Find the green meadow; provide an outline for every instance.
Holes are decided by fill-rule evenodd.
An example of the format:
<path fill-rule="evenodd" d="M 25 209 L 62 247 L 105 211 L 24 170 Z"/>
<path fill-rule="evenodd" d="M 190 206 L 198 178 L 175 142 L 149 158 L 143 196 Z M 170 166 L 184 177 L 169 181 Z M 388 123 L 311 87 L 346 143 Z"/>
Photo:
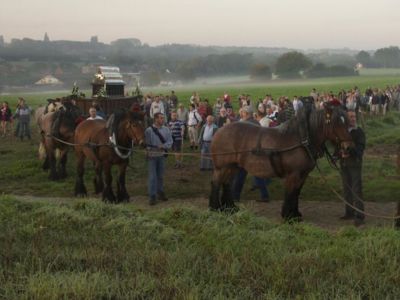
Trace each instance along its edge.
<path fill-rule="evenodd" d="M 209 212 L 206 208 L 211 173 L 200 173 L 198 158 L 184 157 L 185 169 L 173 170 L 173 156 L 168 158 L 165 180 L 166 192 L 174 205 L 151 209 L 135 203 L 139 199 L 147 199 L 146 164 L 143 153 L 134 153 L 127 174 L 127 188 L 132 198 L 131 203 L 118 205 L 105 204 L 93 195 L 93 167 L 87 162 L 86 183 L 90 197 L 86 199 L 73 199 L 75 175 L 74 155 L 71 150 L 68 165 L 68 179 L 51 183 L 47 178 L 48 174 L 43 171 L 37 153 L 39 135 L 32 121 L 33 140 L 20 141 L 11 136 L 0 139 L 0 299 L 262 299 L 396 299 L 400 293 L 400 233 L 389 226 L 355 228 L 349 223 L 331 230 L 306 223 L 291 225 L 267 218 L 241 205 L 241 210 L 233 215 Z M 397 149 L 400 143 L 400 112 L 390 112 L 384 117 L 364 116 L 367 145 L 363 172 L 365 200 L 381 206 L 400 200 L 400 178 L 395 164 Z M 337 91 L 358 86 L 362 91 L 369 87 L 383 87 L 400 83 L 399 77 L 370 75 L 356 77 L 328 79 L 247 83 L 241 85 L 174 87 L 179 99 L 185 104 L 194 90 L 212 103 L 227 90 L 234 102 L 239 94 L 250 94 L 253 99 L 263 98 L 268 93 L 276 99 L 280 96 L 308 95 L 314 86 L 318 91 Z M 325 184 L 317 171 L 312 171 L 304 187 L 299 201 L 310 201 L 316 204 L 328 202 L 338 206 L 343 206 Z M 33 108 L 45 103 L 47 98 L 62 96 L 66 93 L 2 95 L 0 101 L 8 101 L 14 109 L 18 96 L 23 96 Z M 330 186 L 341 191 L 339 174 L 322 158 L 319 165 Z M 283 199 L 282 183 L 275 178 L 269 188 L 273 205 Z M 249 181 L 244 191 L 243 202 L 248 203 L 258 197 L 258 192 L 247 192 L 250 187 Z M 156 88 L 145 92 L 169 94 L 171 88 Z M 329 210 L 316 211 L 322 218 L 331 214 Z M 203 206 L 193 205 L 194 199 L 202 199 Z"/>

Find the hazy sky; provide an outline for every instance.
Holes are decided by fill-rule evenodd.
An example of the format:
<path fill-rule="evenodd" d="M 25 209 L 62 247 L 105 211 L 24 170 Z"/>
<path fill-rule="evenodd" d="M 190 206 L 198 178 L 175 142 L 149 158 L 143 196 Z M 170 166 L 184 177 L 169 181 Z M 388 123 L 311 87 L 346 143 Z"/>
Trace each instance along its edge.
<path fill-rule="evenodd" d="M 51 40 L 67 39 L 72 40 L 88 40 L 93 35 L 98 35 L 100 41 L 107 43 L 118 38 L 131 37 L 139 38 L 142 42 L 154 45 L 169 43 L 183 43 L 205 45 L 217 45 L 285 47 L 306 49 L 311 48 L 338 48 L 349 47 L 355 49 L 374 49 L 391 45 L 400 45 L 400 30 L 399 0 L 332 0 L 170 0 L 0 0 L 0 34 L 8 41 L 12 38 L 30 37 L 36 39 L 42 39 L 46 31 Z"/>

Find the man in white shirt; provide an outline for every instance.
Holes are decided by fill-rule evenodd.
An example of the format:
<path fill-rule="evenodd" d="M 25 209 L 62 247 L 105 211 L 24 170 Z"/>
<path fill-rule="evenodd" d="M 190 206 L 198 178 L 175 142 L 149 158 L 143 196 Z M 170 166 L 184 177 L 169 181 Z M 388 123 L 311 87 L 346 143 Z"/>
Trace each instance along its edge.
<path fill-rule="evenodd" d="M 207 115 L 206 123 L 202 128 L 200 133 L 199 142 L 201 146 L 201 153 L 200 170 L 202 171 L 213 170 L 213 166 L 212 161 L 210 155 L 210 148 L 212 139 L 215 133 L 218 129 L 218 125 L 214 124 L 214 117 L 210 115 L 208 117 Z"/>
<path fill-rule="evenodd" d="M 298 111 L 298 110 L 302 108 L 303 106 L 303 104 L 301 100 L 299 100 L 297 96 L 294 96 L 293 103 L 293 108 L 296 116 Z"/>
<path fill-rule="evenodd" d="M 92 107 L 89 110 L 89 118 L 88 116 L 87 120 L 103 120 L 103 118 L 97 115 L 97 111 L 96 108 Z"/>
<path fill-rule="evenodd" d="M 188 131 L 190 142 L 190 147 L 193 151 L 193 149 L 198 149 L 198 130 L 200 126 L 202 121 L 202 117 L 201 116 L 197 111 L 194 104 L 189 105 L 188 124 Z"/>
<path fill-rule="evenodd" d="M 150 118 L 153 119 L 154 119 L 154 115 L 157 113 L 161 113 L 161 114 L 165 115 L 165 108 L 163 102 L 162 103 L 159 96 L 156 96 L 154 101 L 152 103 L 150 109 Z"/>

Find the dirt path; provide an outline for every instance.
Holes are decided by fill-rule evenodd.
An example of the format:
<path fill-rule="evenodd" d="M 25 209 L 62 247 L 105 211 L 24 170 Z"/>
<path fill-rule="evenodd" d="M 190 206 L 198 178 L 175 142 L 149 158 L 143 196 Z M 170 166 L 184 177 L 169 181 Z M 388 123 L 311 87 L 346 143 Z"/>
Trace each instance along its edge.
<path fill-rule="evenodd" d="M 338 220 L 343 214 L 344 210 L 344 206 L 341 202 L 333 201 L 326 201 L 322 202 L 312 201 L 300 201 L 300 210 L 303 215 L 304 222 L 308 223 L 333 231 L 339 230 L 342 226 L 348 226 L 353 225 L 351 221 Z M 133 205 L 144 210 L 150 210 L 179 207 L 194 207 L 206 210 L 208 207 L 208 200 L 204 198 L 178 199 L 171 199 L 166 202 L 160 202 L 153 206 L 149 206 L 147 197 L 142 197 L 132 197 L 129 205 Z M 283 223 L 279 213 L 283 201 L 272 201 L 268 203 L 262 203 L 251 200 L 238 203 L 239 207 L 247 209 L 253 212 L 258 216 L 264 217 L 276 223 Z M 396 210 L 396 202 L 384 203 L 366 202 L 365 207 L 366 211 L 373 214 L 392 216 Z M 26 201 L 30 201 L 67 202 L 75 198 L 49 197 L 19 196 L 14 196 L 18 199 Z M 365 225 L 361 227 L 384 226 L 393 226 L 393 221 L 389 220 L 367 217 Z M 99 199 L 91 198 L 95 201 L 100 201 Z"/>

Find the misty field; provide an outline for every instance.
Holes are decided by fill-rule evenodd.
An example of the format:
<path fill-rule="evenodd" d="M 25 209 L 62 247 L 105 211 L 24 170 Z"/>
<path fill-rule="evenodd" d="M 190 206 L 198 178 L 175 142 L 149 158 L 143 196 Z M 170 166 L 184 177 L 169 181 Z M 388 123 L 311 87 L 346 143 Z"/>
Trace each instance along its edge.
<path fill-rule="evenodd" d="M 306 223 L 294 225 L 283 224 L 279 218 L 279 207 L 283 197 L 282 183 L 275 178 L 270 186 L 271 204 L 256 204 L 258 192 L 249 192 L 250 182 L 245 186 L 239 213 L 232 215 L 208 212 L 207 199 L 211 174 L 200 172 L 198 159 L 185 158 L 185 169 L 173 170 L 173 157 L 168 158 L 166 174 L 166 192 L 171 201 L 150 209 L 147 205 L 146 176 L 146 164 L 142 152 L 133 155 L 127 174 L 127 188 L 132 197 L 130 204 L 106 205 L 93 195 L 93 168 L 88 162 L 85 181 L 89 192 L 89 199 L 76 199 L 72 197 L 75 178 L 75 163 L 73 153 L 67 165 L 69 177 L 64 181 L 50 182 L 37 157 L 38 133 L 33 127 L 33 140 L 22 142 L 12 137 L 0 139 L 1 170 L 0 175 L 0 298 L 9 299 L 220 299 L 227 298 L 232 299 L 396 299 L 400 293 L 400 233 L 393 229 L 390 221 L 377 224 L 367 217 L 367 225 L 361 230 L 337 220 L 343 206 L 321 179 L 317 171 L 311 173 L 301 194 Z M 365 115 L 365 129 L 368 143 L 364 165 L 364 190 L 365 200 L 375 204 L 373 212 L 391 214 L 394 203 L 400 199 L 399 177 L 395 164 L 395 154 L 400 141 L 400 113 L 391 111 L 386 117 L 371 118 Z M 201 97 L 208 97 L 211 103 L 226 90 L 230 93 L 234 102 L 239 93 L 251 94 L 253 99 L 262 98 L 268 93 L 276 98 L 282 95 L 307 95 L 313 87 L 321 91 L 337 91 L 342 88 L 348 89 L 356 85 L 363 91 L 367 86 L 380 87 L 399 83 L 397 77 L 361 77 L 279 82 L 239 86 L 174 88 L 181 102 L 187 103 L 192 91 L 198 91 Z M 332 186 L 340 191 L 340 177 L 322 158 L 320 167 Z M 44 104 L 47 98 L 66 95 L 63 93 L 23 94 L 32 107 Z M 323 228 L 312 225 L 308 214 L 335 223 L 333 227 Z M 14 109 L 18 95 L 0 96 L 0 100 L 9 100 Z M 169 89 L 153 89 L 154 93 L 169 93 Z M 270 210 L 274 210 L 274 218 L 265 218 L 271 215 Z"/>

